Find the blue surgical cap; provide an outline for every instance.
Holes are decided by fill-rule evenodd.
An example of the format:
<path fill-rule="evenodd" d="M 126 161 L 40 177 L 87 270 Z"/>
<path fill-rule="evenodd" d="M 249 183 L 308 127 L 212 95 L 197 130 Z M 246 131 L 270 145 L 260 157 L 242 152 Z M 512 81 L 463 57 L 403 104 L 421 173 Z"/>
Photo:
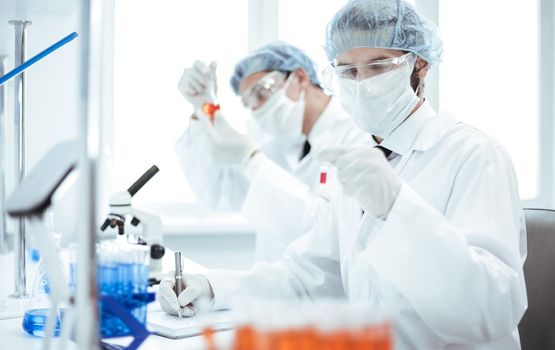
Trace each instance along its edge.
<path fill-rule="evenodd" d="M 432 22 L 418 13 L 412 5 L 403 0 L 350 0 L 344 7 L 340 9 L 327 26 L 325 49 L 328 59 L 332 62 L 342 53 L 352 49 L 362 47 L 396 49 L 413 52 L 424 59 L 431 65 L 440 63 L 443 50 L 443 46 L 437 26 Z"/>
<path fill-rule="evenodd" d="M 253 51 L 238 62 L 235 66 L 233 75 L 230 82 L 234 92 L 239 95 L 239 85 L 244 78 L 254 73 L 266 71 L 278 71 L 291 72 L 301 67 L 307 74 L 314 85 L 321 85 L 317 76 L 314 62 L 301 50 L 287 43 L 280 41 L 276 41 L 263 46 Z"/>

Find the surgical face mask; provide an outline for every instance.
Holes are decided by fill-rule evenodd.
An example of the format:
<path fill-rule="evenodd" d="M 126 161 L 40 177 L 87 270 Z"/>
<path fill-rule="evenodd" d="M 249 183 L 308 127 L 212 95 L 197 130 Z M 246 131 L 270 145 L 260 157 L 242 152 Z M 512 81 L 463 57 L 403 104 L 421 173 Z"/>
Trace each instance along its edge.
<path fill-rule="evenodd" d="M 345 110 L 350 113 L 353 118 L 362 129 L 374 135 L 385 139 L 408 117 L 410 113 L 419 102 L 419 98 L 410 85 L 410 79 L 416 59 L 413 54 L 409 53 L 405 62 L 395 69 L 386 72 L 360 81 L 349 79 L 339 79 L 340 89 L 340 100 Z"/>
<path fill-rule="evenodd" d="M 294 73 L 291 74 L 283 88 L 277 91 L 258 109 L 252 112 L 254 120 L 258 123 L 263 130 L 272 135 L 282 137 L 294 139 L 300 139 L 302 136 L 302 129 L 305 106 L 304 95 L 304 90 L 301 94 L 299 101 L 292 101 L 286 94 L 287 89 L 294 78 Z"/>

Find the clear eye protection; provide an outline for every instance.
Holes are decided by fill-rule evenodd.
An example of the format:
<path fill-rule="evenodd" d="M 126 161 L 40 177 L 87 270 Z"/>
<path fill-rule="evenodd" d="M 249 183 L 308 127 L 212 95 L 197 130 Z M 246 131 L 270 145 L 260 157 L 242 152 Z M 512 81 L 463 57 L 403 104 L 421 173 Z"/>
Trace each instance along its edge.
<path fill-rule="evenodd" d="M 244 106 L 251 110 L 259 109 L 273 94 L 281 89 L 285 86 L 287 79 L 287 74 L 279 71 L 274 71 L 267 74 L 261 78 L 255 83 L 241 94 L 241 98 Z"/>
<path fill-rule="evenodd" d="M 367 63 L 344 65 L 338 65 L 332 64 L 322 71 L 325 87 L 332 92 L 336 92 L 340 80 L 349 80 L 358 82 L 381 75 L 401 67 L 406 64 L 414 64 L 415 53 L 410 52 L 406 54 L 398 57 L 375 61 Z"/>

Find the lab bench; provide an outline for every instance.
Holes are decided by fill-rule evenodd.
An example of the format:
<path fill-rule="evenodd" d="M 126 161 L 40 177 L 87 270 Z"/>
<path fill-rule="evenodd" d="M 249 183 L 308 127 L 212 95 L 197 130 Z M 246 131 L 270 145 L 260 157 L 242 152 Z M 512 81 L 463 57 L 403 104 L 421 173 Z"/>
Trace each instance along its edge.
<path fill-rule="evenodd" d="M 0 348 L 5 349 L 41 349 L 41 339 L 27 334 L 22 328 L 22 317 L 15 317 L 17 318 L 0 319 L 0 336 L 1 344 Z M 200 336 L 178 339 L 171 339 L 152 334 L 146 339 L 139 349 L 144 350 L 165 349 L 163 350 L 182 349 L 206 349 L 205 340 Z M 7 254 L 0 254 L 0 267 L 3 275 L 0 281 L 0 301 L 5 301 L 7 296 L 13 291 L 13 266 L 14 260 L 13 253 Z M 234 331 L 224 331 L 215 333 L 215 339 L 219 349 L 228 349 L 233 341 Z M 202 272 L 203 267 L 190 260 L 185 259 L 184 268 L 191 273 L 197 273 Z M 173 253 L 169 250 L 163 260 L 163 270 L 166 271 L 173 269 Z M 109 339 L 109 342 L 124 345 L 129 342 L 129 337 Z M 151 306 L 148 311 L 155 311 L 158 309 L 155 304 Z M 71 342 L 69 349 L 77 349 L 75 343 Z M 28 281 L 32 281 L 32 276 L 28 276 Z M 29 291 L 31 286 L 27 286 Z"/>
<path fill-rule="evenodd" d="M 21 326 L 22 317 L 9 319 L 0 320 L 0 337 L 3 349 L 40 349 L 41 343 L 41 338 L 32 337 L 24 332 Z M 178 339 L 170 339 L 155 335 L 150 335 L 138 349 L 145 350 L 163 349 L 166 350 L 181 349 L 194 350 L 206 348 L 204 339 L 200 336 Z M 215 333 L 215 339 L 219 349 L 229 349 L 233 339 L 234 331 L 225 331 Z M 127 343 L 129 338 L 114 338 L 109 342 L 124 345 Z M 71 342 L 68 350 L 77 349 L 77 346 Z"/>

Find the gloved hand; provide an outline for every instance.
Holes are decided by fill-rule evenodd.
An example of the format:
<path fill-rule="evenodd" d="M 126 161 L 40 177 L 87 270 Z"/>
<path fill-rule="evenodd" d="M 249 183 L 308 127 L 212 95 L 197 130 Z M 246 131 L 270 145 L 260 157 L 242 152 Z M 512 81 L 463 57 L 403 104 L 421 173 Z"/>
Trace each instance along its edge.
<path fill-rule="evenodd" d="M 368 146 L 353 146 L 349 147 L 329 147 L 321 150 L 315 155 L 316 159 L 330 163 L 337 168 L 338 180 L 342 184 L 343 190 L 346 195 L 355 197 L 365 212 L 368 212 L 375 217 L 385 219 L 393 205 L 399 193 L 401 186 L 401 181 L 395 173 L 387 161 L 382 151 Z"/>
<path fill-rule="evenodd" d="M 248 138 L 231 127 L 220 112 L 215 112 L 213 124 L 205 114 L 198 117 L 208 141 L 207 149 L 214 160 L 222 164 L 229 165 L 245 165 L 255 150 Z"/>
<path fill-rule="evenodd" d="M 178 84 L 178 89 L 189 102 L 194 106 L 195 110 L 199 110 L 205 102 L 212 103 L 216 103 L 216 62 L 211 62 L 209 66 L 201 61 L 197 60 L 192 67 L 185 69 L 181 78 Z"/>
<path fill-rule="evenodd" d="M 174 274 L 164 277 L 160 283 L 157 293 L 157 298 L 162 308 L 167 314 L 178 315 L 181 309 L 181 315 L 187 317 L 193 316 L 197 313 L 199 306 L 206 305 L 206 301 L 211 301 L 213 298 L 213 291 L 206 277 L 201 275 L 183 274 L 183 280 L 186 286 L 185 290 L 181 292 L 178 297 L 174 291 L 175 285 Z"/>

